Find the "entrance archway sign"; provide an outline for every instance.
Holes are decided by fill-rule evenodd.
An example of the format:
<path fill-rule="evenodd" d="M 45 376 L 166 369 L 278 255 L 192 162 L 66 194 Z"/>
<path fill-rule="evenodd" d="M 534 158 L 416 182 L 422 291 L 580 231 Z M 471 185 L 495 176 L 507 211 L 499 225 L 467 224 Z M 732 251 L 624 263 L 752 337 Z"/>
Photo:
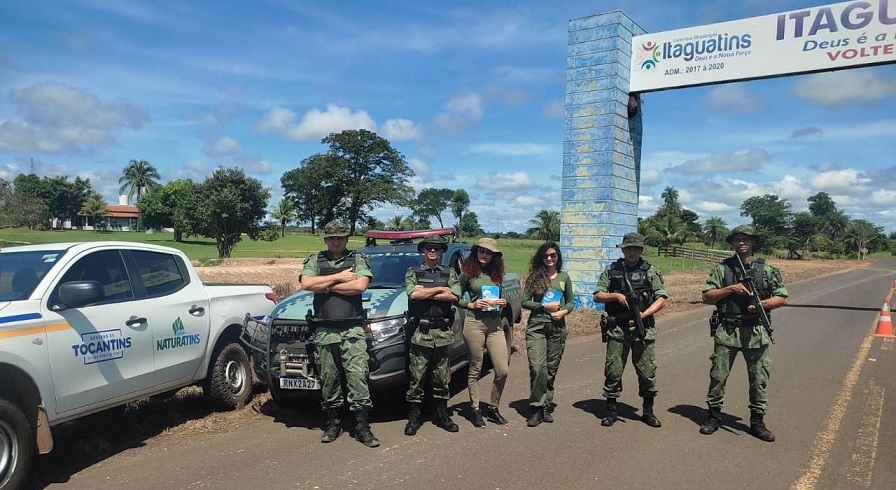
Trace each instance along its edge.
<path fill-rule="evenodd" d="M 616 247 L 625 233 L 637 230 L 642 120 L 638 107 L 640 93 L 684 87 L 843 69 L 896 62 L 896 0 L 875 0 L 839 3 L 728 22 L 648 34 L 621 10 L 569 21 L 561 206 L 561 245 L 574 288 L 576 306 L 600 307 L 590 299 L 602 269 L 621 255 Z"/>

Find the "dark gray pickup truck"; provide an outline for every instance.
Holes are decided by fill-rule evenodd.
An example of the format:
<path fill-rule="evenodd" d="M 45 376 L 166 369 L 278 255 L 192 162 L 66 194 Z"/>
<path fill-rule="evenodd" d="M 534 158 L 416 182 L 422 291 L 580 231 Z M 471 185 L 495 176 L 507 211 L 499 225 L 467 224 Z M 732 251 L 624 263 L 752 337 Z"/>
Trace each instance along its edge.
<path fill-rule="evenodd" d="M 404 328 L 408 303 L 405 287 L 405 274 L 408 268 L 422 263 L 423 257 L 417 252 L 417 242 L 425 235 L 434 233 L 449 237 L 450 242 L 441 262 L 459 272 L 461 261 L 470 254 L 471 245 L 456 241 L 453 227 L 441 229 L 393 232 L 370 231 L 365 234 L 367 246 L 357 249 L 369 257 L 373 275 L 363 299 L 368 321 L 366 326 L 370 359 L 370 389 L 377 391 L 407 383 L 407 341 Z M 320 395 L 320 385 L 314 362 L 314 348 L 309 327 L 305 318 L 312 306 L 313 292 L 301 291 L 278 303 L 270 314 L 262 318 L 246 318 L 241 339 L 250 348 L 256 377 L 267 385 L 274 400 L 280 403 L 299 396 Z M 519 323 L 521 312 L 521 289 L 519 275 L 506 273 L 501 295 L 509 302 L 503 313 L 505 334 L 510 344 L 513 324 Z M 457 308 L 454 325 L 455 341 L 450 350 L 450 362 L 452 373 L 467 364 L 467 352 L 463 338 L 464 310 Z"/>

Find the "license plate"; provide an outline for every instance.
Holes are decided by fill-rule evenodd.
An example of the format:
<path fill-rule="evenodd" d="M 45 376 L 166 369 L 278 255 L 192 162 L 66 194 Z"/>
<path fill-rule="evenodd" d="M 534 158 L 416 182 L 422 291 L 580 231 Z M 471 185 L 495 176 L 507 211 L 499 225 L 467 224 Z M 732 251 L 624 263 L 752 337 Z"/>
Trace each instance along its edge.
<path fill-rule="evenodd" d="M 319 381 L 315 379 L 287 377 L 280 377 L 280 389 L 297 390 L 319 390 L 321 389 Z"/>

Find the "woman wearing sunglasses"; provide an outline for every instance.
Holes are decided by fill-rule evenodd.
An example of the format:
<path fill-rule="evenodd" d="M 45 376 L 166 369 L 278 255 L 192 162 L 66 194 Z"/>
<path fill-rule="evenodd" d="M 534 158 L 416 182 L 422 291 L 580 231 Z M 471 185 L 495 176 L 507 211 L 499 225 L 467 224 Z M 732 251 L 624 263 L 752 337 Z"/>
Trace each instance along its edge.
<path fill-rule="evenodd" d="M 526 346 L 529 363 L 530 383 L 530 416 L 527 421 L 528 427 L 535 427 L 544 422 L 553 422 L 554 381 L 565 347 L 567 332 L 564 317 L 574 309 L 574 304 L 572 283 L 568 274 L 562 271 L 562 256 L 558 245 L 554 242 L 549 241 L 540 246 L 531 260 L 529 272 L 524 289 L 522 307 L 530 311 L 526 331 Z"/>
<path fill-rule="evenodd" d="M 470 255 L 463 261 L 459 280 L 462 292 L 458 305 L 466 310 L 463 335 L 469 353 L 468 389 L 472 411 L 472 422 L 475 427 L 482 428 L 485 424 L 479 403 L 479 379 L 484 357 L 484 352 L 487 348 L 494 370 L 494 377 L 490 400 L 486 412 L 487 418 L 494 423 L 501 425 L 507 424 L 507 420 L 501 415 L 498 408 L 508 373 L 508 349 L 502 325 L 501 309 L 507 306 L 507 300 L 501 297 L 501 288 L 505 270 L 502 255 L 495 240 L 491 238 L 481 238 L 471 249 Z"/>

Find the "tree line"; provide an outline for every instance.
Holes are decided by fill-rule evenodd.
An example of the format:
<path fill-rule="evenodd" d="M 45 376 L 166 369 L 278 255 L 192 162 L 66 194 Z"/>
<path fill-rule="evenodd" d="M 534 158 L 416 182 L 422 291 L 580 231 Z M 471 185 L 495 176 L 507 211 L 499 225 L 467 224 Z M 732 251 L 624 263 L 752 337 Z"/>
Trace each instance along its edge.
<path fill-rule="evenodd" d="M 864 258 L 867 254 L 883 251 L 896 252 L 896 232 L 886 235 L 883 228 L 863 219 L 852 219 L 837 207 L 830 195 L 823 191 L 807 198 L 808 211 L 793 212 L 790 201 L 773 194 L 751 197 L 743 201 L 740 207 L 740 216 L 750 219 L 759 237 L 760 252 L 770 254 L 784 251 L 789 258 L 798 259 L 808 254 L 818 257 L 851 257 Z M 727 224 L 721 217 L 713 216 L 700 223 L 697 214 L 682 207 L 678 199 L 680 194 L 672 187 L 666 187 L 661 194 L 662 204 L 654 215 L 638 220 L 638 230 L 645 238 L 646 243 L 653 246 L 665 246 L 700 240 L 711 248 L 722 246 L 729 231 Z"/>
<path fill-rule="evenodd" d="M 371 229 L 407 230 L 432 228 L 433 219 L 445 228 L 442 215 L 448 210 L 455 219 L 454 226 L 463 237 L 486 234 L 470 207 L 470 197 L 464 189 L 426 188 L 415 194 L 407 182 L 415 175 L 403 156 L 385 139 L 368 130 L 346 130 L 321 139 L 330 149 L 302 160 L 296 168 L 286 171 L 280 179 L 285 196 L 269 211 L 273 221 L 266 220 L 270 190 L 238 168 L 218 168 L 202 182 L 183 179 L 162 184 L 158 171 L 146 160 L 130 160 L 121 173 L 119 194 L 135 199 L 140 212 L 139 225 L 147 229 L 173 228 L 175 242 L 194 235 L 215 238 L 220 258 L 228 257 L 243 235 L 253 239 L 274 240 L 284 235 L 289 223 L 308 223 L 312 234 L 331 219 L 347 222 L 353 232 Z M 771 194 L 749 198 L 741 204 L 741 216 L 750 218 L 760 237 L 760 247 L 765 254 L 784 249 L 792 259 L 811 253 L 821 256 L 864 255 L 891 247 L 882 229 L 863 219 L 850 219 L 824 191 L 808 197 L 809 212 L 792 212 L 790 202 Z M 20 174 L 11 183 L 0 178 L 0 227 L 47 228 L 54 219 L 75 222 L 81 215 L 97 229 L 103 229 L 107 205 L 104 198 L 92 188 L 89 179 L 58 176 L 41 178 L 33 174 Z M 729 230 L 722 217 L 710 217 L 700 224 L 698 214 L 681 206 L 677 189 L 666 187 L 661 195 L 663 203 L 654 215 L 639 220 L 637 228 L 651 246 L 673 245 L 698 240 L 713 248 L 722 243 Z M 543 240 L 560 239 L 560 211 L 540 210 L 530 221 L 525 237 Z M 382 223 L 372 213 L 385 203 L 411 210 L 407 216 L 398 214 Z M 516 232 L 503 235 L 521 237 Z"/>

